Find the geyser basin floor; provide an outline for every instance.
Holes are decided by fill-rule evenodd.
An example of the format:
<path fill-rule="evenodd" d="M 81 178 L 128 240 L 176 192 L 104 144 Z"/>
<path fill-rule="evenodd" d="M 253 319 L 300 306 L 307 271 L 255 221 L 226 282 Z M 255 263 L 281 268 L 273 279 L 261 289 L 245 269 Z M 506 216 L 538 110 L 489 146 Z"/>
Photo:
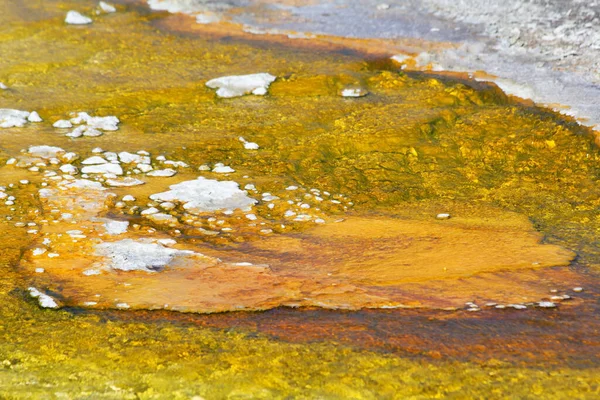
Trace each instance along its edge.
<path fill-rule="evenodd" d="M 117 13 L 97 15 L 89 26 L 64 25 L 64 15 L 72 9 L 94 16 L 95 2 L 47 2 L 31 4 L 0 3 L 0 80 L 9 88 L 0 92 L 0 108 L 38 111 L 44 122 L 0 130 L 0 186 L 6 186 L 1 206 L 1 324 L 2 392 L 15 398 L 39 397 L 50 392 L 74 397 L 269 398 L 299 397 L 354 398 L 461 396 L 499 398 L 508 396 L 581 397 L 597 395 L 597 343 L 589 337 L 598 328 L 595 301 L 599 191 L 598 151 L 589 133 L 553 114 L 516 104 L 491 85 L 404 74 L 391 64 L 366 61 L 359 55 L 297 50 L 264 42 L 186 35 L 156 29 L 163 16 L 120 6 Z M 208 261 L 227 265 L 212 271 L 220 283 L 233 281 L 240 298 L 273 291 L 273 278 L 285 279 L 280 288 L 288 297 L 288 281 L 319 295 L 319 307 L 335 305 L 350 286 L 361 288 L 352 308 L 365 306 L 364 296 L 377 296 L 373 305 L 460 306 L 467 302 L 533 303 L 556 296 L 571 295 L 555 309 L 488 309 L 443 314 L 454 327 L 451 351 L 439 351 L 441 359 L 400 357 L 402 326 L 378 324 L 375 334 L 366 329 L 362 313 L 352 314 L 342 332 L 327 327 L 328 313 L 311 311 L 312 324 L 280 313 L 195 317 L 224 321 L 209 328 L 182 322 L 191 316 L 127 311 L 44 310 L 26 292 L 32 286 L 66 305 L 107 308 L 148 307 L 149 286 L 164 288 L 170 276 L 195 285 L 180 270 L 164 268 L 162 255 L 147 265 L 157 272 L 112 270 L 85 264 L 97 256 L 94 239 L 107 242 L 131 239 L 176 240 L 175 249 L 202 253 Z M 248 211 L 189 213 L 178 203 L 172 208 L 149 198 L 178 183 L 199 178 L 235 182 L 258 202 Z M 266 95 L 219 99 L 205 82 L 218 77 L 262 72 L 277 76 Z M 94 116 L 119 116 L 119 129 L 96 137 L 69 138 L 51 124 L 82 110 Z M 81 178 L 82 161 L 96 155 L 124 170 L 119 177 L 91 173 L 70 198 L 58 187 Z M 40 145 L 57 146 L 80 157 L 38 160 L 21 151 Z M 507 341 L 493 340 L 528 352 L 521 362 L 485 342 L 499 335 Z M 400 310 L 384 311 L 394 319 L 409 324 L 415 337 L 427 318 L 410 318 Z M 265 292 L 237 290 L 260 270 Z M 469 329 L 480 318 L 503 322 L 507 328 Z M 151 163 L 125 161 L 117 154 L 149 152 Z M 423 257 L 424 252 L 395 258 L 405 248 L 423 249 L 430 242 L 433 261 Z M 276 340 L 277 323 L 258 330 L 252 326 L 267 317 L 280 318 L 281 334 Z M 362 87 L 370 93 L 357 99 L 339 95 L 347 87 Z M 426 353 L 445 338 L 443 329 L 415 353 Z M 531 344 L 517 346 L 522 337 L 513 332 L 527 324 Z M 119 291 L 107 301 L 94 299 L 97 289 Z M 553 330 L 555 319 L 567 319 L 574 331 Z M 125 176 L 145 182 L 135 186 L 111 186 L 111 180 L 125 185 Z M 154 170 L 173 169 L 172 176 L 151 177 L 148 165 Z M 550 267 L 567 264 L 575 253 L 582 268 Z M 472 255 L 464 265 L 451 246 Z M 110 221 L 130 222 L 125 233 L 115 227 Z M 260 145 L 258 150 L 247 149 L 238 137 Z M 540 350 L 548 340 L 555 340 L 550 353 Z M 48 198 L 39 197 L 44 189 L 61 193 Z M 458 362 L 452 359 L 464 343 L 465 352 Z M 269 295 L 270 307 L 286 303 Z M 449 213 L 453 219 L 437 221 L 438 213 Z M 83 271 L 99 268 L 100 274 L 79 275 Z M 340 290 L 323 290 L 327 283 L 335 283 Z M 432 268 L 447 257 L 448 267 Z M 95 198 L 94 186 L 107 198 Z M 584 293 L 572 292 L 574 286 L 584 286 Z M 293 327 L 307 336 L 299 341 Z"/>

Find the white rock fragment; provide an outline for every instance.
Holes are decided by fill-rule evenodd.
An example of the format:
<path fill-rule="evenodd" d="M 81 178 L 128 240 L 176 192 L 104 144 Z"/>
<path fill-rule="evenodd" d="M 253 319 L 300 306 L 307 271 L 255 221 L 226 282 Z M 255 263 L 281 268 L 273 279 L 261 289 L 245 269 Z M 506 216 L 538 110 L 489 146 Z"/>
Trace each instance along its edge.
<path fill-rule="evenodd" d="M 96 254 L 105 257 L 109 259 L 107 266 L 112 269 L 127 271 L 132 271 L 136 270 L 148 272 L 156 272 L 161 270 L 173 261 L 177 257 L 185 257 L 196 254 L 191 251 L 185 251 L 166 248 L 160 244 L 156 243 L 145 243 L 129 239 L 125 239 L 117 242 L 106 242 L 96 245 Z"/>
<path fill-rule="evenodd" d="M 141 180 L 129 177 L 126 177 L 122 179 L 108 179 L 106 180 L 106 184 L 113 187 L 126 187 L 137 186 L 145 184 L 145 182 Z"/>
<path fill-rule="evenodd" d="M 244 146 L 245 149 L 250 150 L 257 150 L 259 149 L 259 145 L 257 143 L 251 142 L 246 141 L 243 137 L 239 137 L 240 142 L 242 142 Z"/>
<path fill-rule="evenodd" d="M 78 172 L 78 168 L 70 164 L 64 164 L 59 168 L 61 172 L 71 175 L 76 175 Z"/>
<path fill-rule="evenodd" d="M 11 109 L 0 109 L 0 128 L 22 127 L 28 122 L 27 119 L 30 114 L 30 112 Z"/>
<path fill-rule="evenodd" d="M 126 232 L 129 225 L 128 221 L 109 220 L 103 224 L 107 234 L 112 235 L 117 235 L 122 234 Z"/>
<path fill-rule="evenodd" d="M 35 268 L 35 272 L 38 273 L 44 273 L 45 271 L 45 269 L 43 268 Z"/>
<path fill-rule="evenodd" d="M 99 4 L 99 9 L 106 13 L 113 13 L 117 11 L 115 7 L 112 5 L 103 1 L 100 1 Z"/>
<path fill-rule="evenodd" d="M 81 162 L 84 165 L 97 165 L 104 164 L 108 163 L 108 161 L 102 157 L 98 156 L 93 156 L 86 159 Z"/>
<path fill-rule="evenodd" d="M 156 201 L 166 201 L 174 203 L 182 203 L 185 210 L 191 213 L 199 214 L 204 212 L 208 212 L 220 210 L 231 210 L 236 209 L 249 210 L 257 201 L 247 196 L 246 192 L 240 189 L 238 183 L 231 181 L 219 181 L 199 177 L 198 179 L 190 181 L 186 181 L 170 186 L 170 191 L 151 195 L 150 198 Z"/>
<path fill-rule="evenodd" d="M 76 115 L 76 117 L 71 118 L 70 121 L 72 124 L 78 125 L 83 123 L 87 123 L 87 122 L 91 117 L 88 113 L 84 112 L 78 112 Z"/>
<path fill-rule="evenodd" d="M 230 76 L 222 77 L 210 80 L 206 84 L 209 88 L 216 89 L 217 96 L 224 98 L 229 98 L 241 96 L 246 94 L 263 95 L 267 93 L 267 89 L 273 81 L 275 81 L 276 77 L 267 73 L 259 73 L 257 74 Z"/>
<path fill-rule="evenodd" d="M 155 213 L 145 216 L 150 220 L 156 223 L 161 224 L 173 224 L 178 222 L 177 218 L 169 214 L 163 213 Z"/>
<path fill-rule="evenodd" d="M 255 214 L 248 214 L 244 216 L 249 220 L 253 220 L 251 221 L 257 220 L 257 218 Z"/>
<path fill-rule="evenodd" d="M 134 196 L 130 195 L 125 195 L 122 199 L 122 201 L 127 202 L 132 202 L 136 200 Z"/>
<path fill-rule="evenodd" d="M 451 218 L 451 215 L 448 213 L 441 213 L 436 215 L 436 219 L 442 220 L 446 220 Z"/>
<path fill-rule="evenodd" d="M 151 207 L 141 212 L 141 215 L 146 216 L 146 215 L 150 215 L 158 213 L 159 211 L 158 209 L 154 207 Z"/>
<path fill-rule="evenodd" d="M 30 146 L 27 151 L 31 156 L 47 159 L 55 158 L 66 152 L 62 148 L 53 146 L 42 145 L 40 146 Z"/>
<path fill-rule="evenodd" d="M 81 172 L 85 174 L 107 174 L 123 175 L 123 170 L 120 165 L 114 164 L 101 164 L 99 165 L 92 165 L 86 166 L 82 168 Z"/>
<path fill-rule="evenodd" d="M 367 91 L 361 88 L 346 88 L 341 91 L 341 96 L 344 97 L 354 97 L 352 98 L 362 97 L 366 96 L 368 93 Z"/>
<path fill-rule="evenodd" d="M 7 90 L 8 88 L 4 83 L 0 82 L 0 90 Z"/>
<path fill-rule="evenodd" d="M 68 163 L 72 162 L 78 159 L 79 157 L 76 153 L 72 152 L 68 152 L 66 153 L 61 155 L 60 158 L 61 161 Z"/>
<path fill-rule="evenodd" d="M 95 190 L 106 190 L 100 182 L 96 182 L 86 179 L 76 179 L 74 180 L 60 183 L 60 187 L 64 189 L 74 189 Z M 63 213 L 62 215 L 65 219 L 74 217 L 69 213 Z M 40 189 L 40 197 L 44 197 L 42 195 Z M 90 168 L 89 166 L 85 168 Z"/>
<path fill-rule="evenodd" d="M 128 152 L 122 152 L 118 153 L 118 159 L 123 163 L 127 163 L 127 164 L 131 163 L 140 164 L 149 164 L 150 162 L 150 157 L 137 154 L 133 154 Z"/>
<path fill-rule="evenodd" d="M 31 112 L 27 119 L 30 122 L 34 123 L 38 123 L 43 121 L 42 119 L 36 111 L 32 111 L 34 112 Z"/>
<path fill-rule="evenodd" d="M 177 161 L 167 160 L 162 163 L 176 167 L 186 168 L 190 166 L 186 163 L 182 161 Z"/>
<path fill-rule="evenodd" d="M 219 173 L 232 173 L 236 171 L 232 168 L 228 166 L 226 166 L 222 163 L 218 163 L 213 167 L 212 172 Z"/>
<path fill-rule="evenodd" d="M 39 299 L 38 300 L 38 302 L 41 307 L 46 308 L 50 308 L 54 309 L 59 308 L 59 307 L 55 300 L 51 297 L 43 293 L 37 289 L 33 287 L 29 287 L 28 290 L 31 297 Z"/>
<path fill-rule="evenodd" d="M 161 208 L 165 210 L 172 210 L 177 206 L 173 203 L 169 202 L 164 202 L 160 204 L 160 208 Z"/>
<path fill-rule="evenodd" d="M 63 129 L 72 128 L 73 126 L 71 122 L 67 120 L 57 120 L 53 125 L 53 127 Z"/>
<path fill-rule="evenodd" d="M 64 21 L 68 24 L 81 25 L 88 24 L 92 23 L 92 19 L 83 15 L 76 11 L 71 10 L 70 12 L 69 10 Z"/>
<path fill-rule="evenodd" d="M 390 7 L 390 5 L 386 3 L 381 3 L 376 6 L 376 9 L 381 11 L 386 10 L 388 10 Z"/>
<path fill-rule="evenodd" d="M 147 164 L 137 164 L 137 169 L 138 169 L 143 173 L 147 173 L 153 170 L 153 168 L 151 165 Z"/>
<path fill-rule="evenodd" d="M 169 177 L 173 176 L 178 172 L 172 169 L 168 168 L 167 169 L 159 170 L 155 170 L 151 171 L 146 174 L 147 176 L 156 177 Z"/>
<path fill-rule="evenodd" d="M 572 291 L 577 292 L 583 292 L 583 288 L 581 287 L 576 287 L 572 289 L 574 290 Z"/>
<path fill-rule="evenodd" d="M 87 120 L 87 125 L 92 128 L 99 129 L 105 131 L 114 131 L 118 130 L 118 125 L 120 121 L 117 117 L 113 116 L 107 116 L 105 117 L 92 117 Z"/>
<path fill-rule="evenodd" d="M 557 305 L 553 302 L 547 301 L 541 301 L 537 303 L 538 306 L 544 308 L 555 308 L 556 306 Z"/>
<path fill-rule="evenodd" d="M 511 307 L 518 310 L 522 310 L 527 309 L 527 306 L 526 306 L 522 304 L 509 304 L 508 307 Z"/>
<path fill-rule="evenodd" d="M 32 252 L 33 256 L 38 256 L 43 254 L 46 253 L 47 250 L 44 248 L 34 248 Z"/>

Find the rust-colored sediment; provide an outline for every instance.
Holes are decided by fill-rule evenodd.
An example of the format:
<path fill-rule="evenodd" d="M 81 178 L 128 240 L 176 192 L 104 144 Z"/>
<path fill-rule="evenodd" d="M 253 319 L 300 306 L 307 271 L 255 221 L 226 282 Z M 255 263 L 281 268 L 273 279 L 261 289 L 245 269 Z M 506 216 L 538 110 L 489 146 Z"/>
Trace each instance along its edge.
<path fill-rule="evenodd" d="M 540 279 L 538 268 L 569 265 L 575 254 L 558 246 L 541 243 L 541 237 L 523 215 L 487 208 L 473 215 L 458 216 L 449 220 L 407 219 L 389 216 L 350 216 L 345 220 L 314 227 L 302 233 L 272 236 L 222 248 L 215 248 L 205 244 L 192 246 L 180 243 L 174 247 L 180 250 L 193 250 L 196 254 L 175 259 L 163 269 L 157 272 L 115 270 L 107 256 L 98 253 L 98 243 L 129 239 L 139 242 L 169 237 L 158 233 L 150 236 L 140 231 L 127 232 L 111 238 L 103 234 L 101 214 L 106 208 L 110 194 L 104 190 L 69 188 L 62 186 L 43 199 L 43 215 L 51 215 L 53 210 L 68 210 L 78 222 L 77 227 L 84 235 L 74 240 L 67 232 L 73 229 L 73 223 L 57 220 L 45 228 L 45 239 L 51 238 L 53 252 L 60 255 L 52 258 L 31 254 L 21 265 L 31 275 L 39 267 L 46 271 L 37 282 L 60 293 L 64 304 L 105 308 L 162 309 L 205 313 L 241 310 L 262 310 L 283 306 L 343 309 L 417 307 L 449 308 L 462 306 L 469 301 L 512 303 L 536 302 L 548 295 L 548 285 Z"/>

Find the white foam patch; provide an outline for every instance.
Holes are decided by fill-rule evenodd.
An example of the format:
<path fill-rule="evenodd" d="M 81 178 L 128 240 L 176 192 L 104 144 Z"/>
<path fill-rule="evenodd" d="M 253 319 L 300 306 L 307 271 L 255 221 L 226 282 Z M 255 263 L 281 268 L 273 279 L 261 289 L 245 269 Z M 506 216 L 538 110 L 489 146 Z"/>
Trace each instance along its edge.
<path fill-rule="evenodd" d="M 96 254 L 111 259 L 107 266 L 113 269 L 125 271 L 135 271 L 156 272 L 163 269 L 177 257 L 186 257 L 195 254 L 193 251 L 186 251 L 167 248 L 157 243 L 145 243 L 129 239 L 125 239 L 117 242 L 106 242 L 96 245 Z"/>
<path fill-rule="evenodd" d="M 222 77 L 210 80 L 206 84 L 206 86 L 213 89 L 217 89 L 216 93 L 218 97 L 227 98 L 242 96 L 246 94 L 265 95 L 270 84 L 277 78 L 269 73 L 258 73 L 256 74 L 229 76 Z"/>
<path fill-rule="evenodd" d="M 193 213 L 197 213 L 209 212 L 226 209 L 231 210 L 236 209 L 249 210 L 253 205 L 257 203 L 255 199 L 248 197 L 246 192 L 240 189 L 238 183 L 231 181 L 219 181 L 199 177 L 198 179 L 190 181 L 186 181 L 170 186 L 170 191 L 151 195 L 150 198 L 156 201 L 164 201 L 183 204 L 183 208 L 189 212 Z"/>

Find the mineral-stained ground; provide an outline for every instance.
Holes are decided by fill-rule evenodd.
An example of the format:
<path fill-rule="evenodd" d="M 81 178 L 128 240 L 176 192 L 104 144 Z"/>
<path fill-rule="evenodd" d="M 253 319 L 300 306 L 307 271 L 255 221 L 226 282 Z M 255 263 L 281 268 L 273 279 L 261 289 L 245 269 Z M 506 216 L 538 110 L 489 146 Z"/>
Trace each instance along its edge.
<path fill-rule="evenodd" d="M 591 132 L 573 121 L 505 94 L 496 85 L 445 75 L 404 70 L 401 64 L 379 54 L 349 49 L 346 44 L 271 37 L 194 24 L 193 17 L 151 12 L 143 3 L 116 4 L 116 13 L 104 12 L 92 1 L 47 1 L 22 4 L 0 0 L 0 107 L 0 362 L 0 392 L 4 398 L 341 398 L 593 398 L 598 395 L 598 310 L 600 155 Z M 245 90 L 253 94 L 223 99 L 208 82 L 222 76 L 270 73 L 275 81 Z M 63 21 L 69 9 L 93 17 L 90 25 L 68 25 Z"/>

